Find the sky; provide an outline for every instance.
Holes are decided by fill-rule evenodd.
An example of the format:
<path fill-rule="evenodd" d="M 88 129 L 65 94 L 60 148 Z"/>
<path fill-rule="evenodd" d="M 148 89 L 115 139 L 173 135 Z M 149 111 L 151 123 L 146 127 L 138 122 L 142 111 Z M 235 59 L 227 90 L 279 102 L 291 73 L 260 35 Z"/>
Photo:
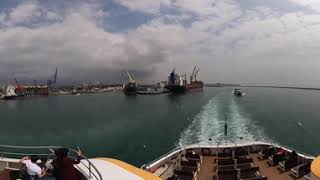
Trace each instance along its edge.
<path fill-rule="evenodd" d="M 71 0 L 67 1 L 59 0 L 0 0 L 0 84 L 12 83 L 14 78 L 22 81 L 33 82 L 33 80 L 44 81 L 52 76 L 57 66 L 58 70 L 58 82 L 76 83 L 93 81 L 110 82 L 121 82 L 127 79 L 125 71 L 129 70 L 138 82 L 154 83 L 165 79 L 174 67 L 179 74 L 191 74 L 194 65 L 200 68 L 199 79 L 208 83 L 224 82 L 229 83 L 238 83 L 252 85 L 279 85 L 320 87 L 320 22 L 320 0 L 314 0 L 135 0 Z"/>

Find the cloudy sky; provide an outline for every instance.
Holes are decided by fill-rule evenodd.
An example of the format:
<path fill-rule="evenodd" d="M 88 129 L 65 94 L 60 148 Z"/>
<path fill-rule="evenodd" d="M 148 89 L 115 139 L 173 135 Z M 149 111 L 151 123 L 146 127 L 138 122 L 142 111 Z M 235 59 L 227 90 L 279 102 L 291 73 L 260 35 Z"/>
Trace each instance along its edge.
<path fill-rule="evenodd" d="M 44 79 L 51 75 L 58 66 L 60 81 L 75 82 L 96 80 L 106 82 L 118 81 L 126 79 L 124 72 L 127 69 L 133 72 L 138 81 L 147 82 L 154 82 L 167 78 L 168 73 L 175 67 L 177 72 L 190 74 L 195 64 L 201 69 L 199 75 L 204 82 L 227 82 L 231 83 L 320 86 L 320 14 L 320 0 L 109 0 L 105 1 L 99 0 L 71 0 L 67 1 L 59 0 L 1 0 L 0 5 L 0 84 L 5 83 L 13 78 L 22 79 L 27 75 L 27 79 Z"/>

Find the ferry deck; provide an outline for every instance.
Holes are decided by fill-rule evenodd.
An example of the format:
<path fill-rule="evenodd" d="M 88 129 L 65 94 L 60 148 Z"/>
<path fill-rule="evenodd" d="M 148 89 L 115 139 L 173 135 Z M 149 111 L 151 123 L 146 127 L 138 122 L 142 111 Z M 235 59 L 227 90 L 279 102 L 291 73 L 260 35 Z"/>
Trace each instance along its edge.
<path fill-rule="evenodd" d="M 238 144 L 230 143 L 210 145 L 206 144 L 201 145 L 197 144 L 178 148 L 168 153 L 156 160 L 148 164 L 138 168 L 119 160 L 107 158 L 87 158 L 83 156 L 80 164 L 74 166 L 81 176 L 80 180 L 107 180 L 111 179 L 120 180 L 140 180 L 144 179 L 151 180 L 158 180 L 162 179 L 169 180 L 263 180 L 267 179 L 274 180 L 290 180 L 295 179 L 300 180 L 305 179 L 320 180 L 320 159 L 303 153 L 296 152 L 292 149 L 279 145 L 262 142 L 247 142 Z M 50 146 L 33 147 L 21 146 L 8 146 L 0 145 L 0 180 L 9 180 L 13 179 L 12 174 L 16 172 L 20 172 L 24 170 L 23 166 L 19 161 L 18 156 L 22 157 L 26 155 L 36 155 L 50 159 L 54 158 L 47 149 L 51 148 L 59 148 Z M 75 150 L 70 149 L 71 155 L 75 153 Z M 15 151 L 19 148 L 22 152 Z"/>

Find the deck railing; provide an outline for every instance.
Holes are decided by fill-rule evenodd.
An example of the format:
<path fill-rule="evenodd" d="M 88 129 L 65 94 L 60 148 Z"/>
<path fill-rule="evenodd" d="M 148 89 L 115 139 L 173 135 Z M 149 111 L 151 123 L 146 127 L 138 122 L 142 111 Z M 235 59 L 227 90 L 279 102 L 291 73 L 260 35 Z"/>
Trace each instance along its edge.
<path fill-rule="evenodd" d="M 269 145 L 279 147 L 281 147 L 287 150 L 293 150 L 293 148 L 276 143 L 271 142 L 253 141 L 247 141 L 243 140 L 242 142 L 230 141 L 231 142 L 223 141 L 219 141 L 216 143 L 197 143 L 189 145 L 183 146 L 178 147 L 172 150 L 158 158 L 147 164 L 143 165 L 143 167 L 148 168 L 152 168 L 152 167 L 160 162 L 165 160 L 174 154 L 182 151 L 188 149 L 204 147 L 215 148 L 221 148 L 231 146 L 235 147 L 240 146 L 246 146 L 265 145 Z M 304 158 L 309 159 L 314 159 L 313 156 L 305 153 L 299 152 L 297 150 L 298 155 Z"/>
<path fill-rule="evenodd" d="M 22 157 L 36 155 L 36 156 L 45 157 L 45 156 L 49 159 L 50 159 L 56 156 L 55 155 L 51 150 L 62 148 L 64 147 L 60 146 L 24 146 L 4 145 L 0 145 L 0 160 L 5 160 L 5 158 L 21 159 Z M 85 167 L 88 172 L 88 174 L 84 174 L 86 172 L 82 172 L 88 179 L 100 180 L 104 180 L 100 172 L 99 171 L 92 163 L 87 157 L 81 154 L 81 159 L 80 163 Z M 77 150 L 68 147 L 69 151 L 70 157 L 75 158 L 75 154 L 77 153 Z"/>

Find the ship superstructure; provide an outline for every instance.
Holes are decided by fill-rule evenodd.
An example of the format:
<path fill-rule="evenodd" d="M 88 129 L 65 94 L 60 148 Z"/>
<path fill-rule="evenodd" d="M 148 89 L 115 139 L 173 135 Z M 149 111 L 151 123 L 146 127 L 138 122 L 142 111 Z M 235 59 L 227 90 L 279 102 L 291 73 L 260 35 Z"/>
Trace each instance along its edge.
<path fill-rule="evenodd" d="M 167 83 L 166 87 L 170 92 L 175 93 L 185 93 L 187 89 L 186 88 L 187 81 L 186 79 L 186 75 L 179 75 L 175 73 L 175 69 L 173 69 L 168 78 L 168 85 Z"/>

